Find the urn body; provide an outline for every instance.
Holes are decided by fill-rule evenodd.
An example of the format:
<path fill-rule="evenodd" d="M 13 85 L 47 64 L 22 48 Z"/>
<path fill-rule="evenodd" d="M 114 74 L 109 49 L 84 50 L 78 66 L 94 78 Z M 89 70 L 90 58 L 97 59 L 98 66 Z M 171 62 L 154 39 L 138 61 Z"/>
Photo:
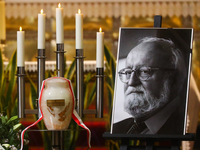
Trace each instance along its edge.
<path fill-rule="evenodd" d="M 71 84 L 66 79 L 58 77 L 53 77 L 55 78 L 50 78 L 46 80 L 44 84 L 44 88 L 42 91 L 41 100 L 41 104 L 40 109 L 42 110 L 43 114 L 43 118 L 45 125 L 48 130 L 63 130 L 67 129 L 71 120 L 72 112 L 73 110 L 74 100 Z"/>

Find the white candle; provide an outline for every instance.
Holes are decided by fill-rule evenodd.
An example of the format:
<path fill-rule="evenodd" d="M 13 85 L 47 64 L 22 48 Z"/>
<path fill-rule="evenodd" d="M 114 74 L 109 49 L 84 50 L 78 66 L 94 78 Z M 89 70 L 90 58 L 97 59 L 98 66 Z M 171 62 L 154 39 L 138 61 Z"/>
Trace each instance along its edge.
<path fill-rule="evenodd" d="M 5 2 L 4 1 L 0 1 L 0 40 L 5 40 L 6 38 L 6 32 L 5 17 Z"/>
<path fill-rule="evenodd" d="M 97 31 L 96 38 L 97 36 L 96 45 L 96 67 L 99 68 L 103 68 L 104 66 L 104 31 L 103 33 L 101 28 L 100 28 L 98 33 Z"/>
<path fill-rule="evenodd" d="M 76 49 L 83 49 L 83 14 L 81 14 L 80 8 L 78 11 L 78 14 L 76 14 Z"/>
<path fill-rule="evenodd" d="M 38 14 L 38 49 L 45 49 L 45 20 L 46 16 L 47 15 L 43 14 L 43 9 L 41 9 L 41 14 Z"/>
<path fill-rule="evenodd" d="M 24 66 L 24 37 L 25 33 L 26 32 L 22 31 L 22 27 L 20 27 L 20 31 L 17 31 L 17 66 L 20 67 Z"/>
<path fill-rule="evenodd" d="M 59 2 L 58 7 L 57 9 L 56 7 L 56 43 L 57 43 L 59 44 L 64 43 L 64 34 L 63 19 L 63 8 L 61 8 L 61 4 Z"/>

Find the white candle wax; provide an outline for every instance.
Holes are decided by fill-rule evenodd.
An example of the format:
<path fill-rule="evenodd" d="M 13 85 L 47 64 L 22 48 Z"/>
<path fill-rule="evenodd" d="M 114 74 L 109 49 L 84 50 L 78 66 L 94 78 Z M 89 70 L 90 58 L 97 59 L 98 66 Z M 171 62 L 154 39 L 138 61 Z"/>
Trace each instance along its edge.
<path fill-rule="evenodd" d="M 58 7 L 60 8 L 56 8 L 56 43 L 60 44 L 63 43 L 64 43 L 64 34 L 63 19 L 63 8 L 61 8 L 60 3 L 59 3 Z"/>
<path fill-rule="evenodd" d="M 79 10 L 78 14 L 76 14 L 76 49 L 83 49 L 83 14 L 81 14 L 80 9 Z"/>
<path fill-rule="evenodd" d="M 45 20 L 46 16 L 47 15 L 43 14 L 43 10 L 41 10 L 41 14 L 38 14 L 38 49 L 45 49 Z"/>
<path fill-rule="evenodd" d="M 24 66 L 24 38 L 25 32 L 21 30 L 23 29 L 20 27 L 20 31 L 17 31 L 17 66 L 20 67 Z"/>
<path fill-rule="evenodd" d="M 0 1 L 0 40 L 5 40 L 6 38 L 6 32 L 5 17 L 5 2 L 4 1 Z"/>
<path fill-rule="evenodd" d="M 97 37 L 96 44 L 96 67 L 99 68 L 103 68 L 104 66 L 104 32 L 101 32 L 101 28 L 100 27 L 100 32 L 97 32 L 96 37 Z"/>

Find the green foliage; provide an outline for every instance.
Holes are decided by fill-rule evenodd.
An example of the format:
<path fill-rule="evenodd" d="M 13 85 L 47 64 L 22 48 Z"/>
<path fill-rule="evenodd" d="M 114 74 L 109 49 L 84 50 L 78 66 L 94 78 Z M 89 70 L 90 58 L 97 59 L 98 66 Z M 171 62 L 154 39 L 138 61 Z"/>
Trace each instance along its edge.
<path fill-rule="evenodd" d="M 29 102 L 31 109 L 36 109 L 37 108 L 37 104 L 35 103 L 37 103 L 36 98 L 37 100 L 37 90 L 36 86 L 30 77 L 28 73 L 27 74 L 27 78 L 29 79 L 30 85 L 30 91 L 29 98 Z"/>
<path fill-rule="evenodd" d="M 73 78 L 75 73 L 76 65 L 76 60 L 74 59 L 69 67 L 66 71 L 64 77 L 65 78 L 69 79 L 71 81 Z"/>
<path fill-rule="evenodd" d="M 116 60 L 112 53 L 110 52 L 106 46 L 104 46 L 104 52 L 106 59 L 106 67 L 105 76 L 107 91 L 108 96 L 107 101 L 108 101 L 108 105 L 110 109 L 108 113 L 108 116 L 110 116 L 108 123 L 109 123 L 108 126 L 109 130 L 110 130 L 112 114 L 113 102 L 114 90 L 115 82 L 116 66 Z M 119 150 L 120 142 L 118 141 L 109 140 L 109 147 L 110 145 L 109 149 L 112 150 Z"/>
<path fill-rule="evenodd" d="M 0 51 L 0 90 L 0 112 L 8 116 L 9 119 L 12 115 L 16 115 L 17 113 L 15 108 L 17 107 L 16 105 L 17 93 L 13 91 L 15 91 L 16 83 L 16 74 L 17 66 L 16 49 L 14 52 L 10 60 L 6 69 L 4 69 L 3 60 L 1 50 Z M 16 112 L 13 112 L 14 111 Z"/>
<path fill-rule="evenodd" d="M 96 82 L 92 85 L 89 84 L 91 81 L 95 76 L 95 74 L 93 73 L 90 73 L 86 74 L 84 81 L 84 108 L 88 108 L 94 100 L 96 95 Z"/>
<path fill-rule="evenodd" d="M 109 108 L 112 108 L 113 101 L 114 89 L 115 80 L 116 66 L 116 60 L 112 53 L 108 50 L 106 46 L 104 46 L 104 51 L 106 59 L 106 70 L 105 74 L 106 78 L 105 81 L 106 79 L 106 85 L 108 93 L 108 102 Z M 110 109 L 109 111 L 109 115 L 111 118 L 112 114 L 112 109 Z M 110 123 L 110 119 L 109 122 Z M 110 126 L 110 124 L 108 125 Z"/>
<path fill-rule="evenodd" d="M 20 141 L 20 133 L 23 128 L 24 128 L 20 122 L 19 124 L 19 120 L 17 116 L 14 115 L 17 115 L 17 93 L 15 89 L 16 89 L 16 78 L 17 62 L 16 49 L 13 53 L 11 59 L 10 59 L 6 68 L 4 68 L 4 64 L 1 49 L 0 52 L 0 101 L 0 143 L 6 150 L 15 149 L 19 149 L 21 144 Z M 29 140 L 25 139 L 25 141 L 25 145 L 28 141 Z M 28 136 L 25 133 L 25 138 Z"/>
<path fill-rule="evenodd" d="M 20 122 L 19 124 L 19 120 L 17 116 L 14 116 L 9 119 L 8 118 L 7 116 L 3 116 L 3 114 L 0 114 L 1 115 L 0 118 L 0 144 L 7 150 L 9 150 L 20 149 L 21 143 L 20 135 L 22 130 L 23 129 L 25 128 L 23 126 Z M 27 140 L 28 136 L 29 135 L 25 134 L 24 139 L 24 144 L 26 144 L 27 145 L 29 141 Z"/>

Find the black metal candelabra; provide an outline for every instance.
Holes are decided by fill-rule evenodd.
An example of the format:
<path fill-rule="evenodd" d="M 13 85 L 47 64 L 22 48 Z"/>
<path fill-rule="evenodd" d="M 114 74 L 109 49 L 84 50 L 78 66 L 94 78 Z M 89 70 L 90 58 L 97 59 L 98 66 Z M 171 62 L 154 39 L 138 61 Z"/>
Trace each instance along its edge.
<path fill-rule="evenodd" d="M 84 81 L 84 76 L 83 68 L 84 66 L 83 61 L 84 57 L 83 54 L 83 49 L 76 49 L 76 58 L 75 56 L 76 62 L 76 79 L 77 95 L 77 107 L 76 109 L 78 113 L 81 118 L 83 117 L 84 101 L 83 87 Z"/>
<path fill-rule="evenodd" d="M 20 118 L 24 118 L 25 116 L 25 68 L 24 66 L 21 66 L 17 67 L 17 87 L 18 103 L 18 117 Z"/>
<path fill-rule="evenodd" d="M 42 81 L 45 79 L 45 57 L 46 59 L 45 53 L 45 49 L 38 49 L 38 56 L 36 57 L 37 59 L 37 70 L 38 68 L 37 76 L 38 78 L 37 83 L 38 81 L 37 88 L 37 93 L 39 99 L 40 90 L 41 90 Z M 38 119 L 41 115 L 39 107 L 39 101 L 37 102 L 38 114 Z"/>

